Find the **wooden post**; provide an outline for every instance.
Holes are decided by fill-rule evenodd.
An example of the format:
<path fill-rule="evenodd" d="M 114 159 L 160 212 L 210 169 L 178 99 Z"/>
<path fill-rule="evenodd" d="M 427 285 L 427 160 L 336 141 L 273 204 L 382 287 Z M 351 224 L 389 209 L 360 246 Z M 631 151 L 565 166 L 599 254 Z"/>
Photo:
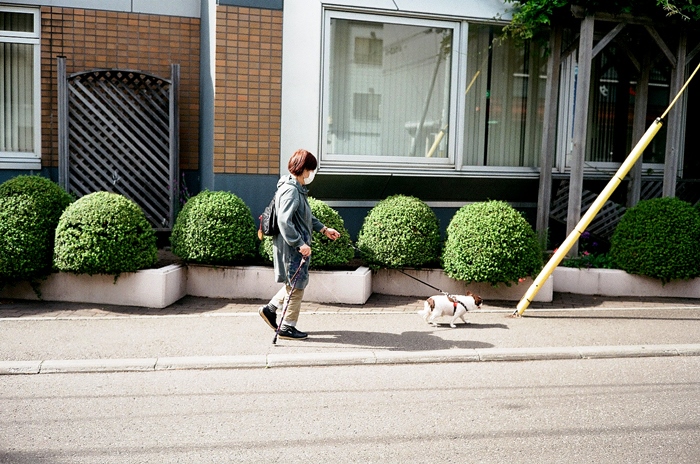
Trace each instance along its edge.
<path fill-rule="evenodd" d="M 634 112 L 632 141 L 634 145 L 639 141 L 646 131 L 646 117 L 648 102 L 648 87 L 650 74 L 652 65 L 648 50 L 644 54 L 640 71 L 639 77 L 637 81 Z M 639 202 L 641 193 L 642 158 L 641 156 L 630 171 L 630 182 L 628 186 L 627 207 L 633 207 Z"/>
<path fill-rule="evenodd" d="M 180 64 L 171 64 L 171 78 L 170 93 L 169 116 L 169 130 L 170 136 L 169 144 L 170 180 L 170 214 L 168 228 L 172 230 L 177 212 L 180 188 L 179 177 L 179 98 L 180 76 Z"/>
<path fill-rule="evenodd" d="M 683 120 L 682 113 L 684 105 L 680 104 L 673 107 L 668 116 L 668 126 L 665 156 L 665 160 L 663 184 L 663 197 L 675 197 L 679 162 L 682 151 L 682 143 L 681 136 L 683 132 L 681 126 Z M 670 97 L 674 96 L 679 92 L 683 85 L 685 80 L 685 69 L 687 42 L 687 36 L 685 31 L 681 31 L 679 37 L 679 42 L 677 52 L 676 63 L 671 76 Z"/>
<path fill-rule="evenodd" d="M 573 146 L 571 165 L 567 222 L 567 235 L 571 234 L 581 217 L 581 201 L 583 186 L 583 173 L 586 148 L 589 102 L 591 77 L 593 37 L 595 21 L 593 15 L 588 15 L 581 22 L 578 55 L 578 70 L 577 74 L 574 125 Z M 578 252 L 578 241 L 569 250 L 570 256 L 576 256 Z"/>
<path fill-rule="evenodd" d="M 69 102 L 68 103 L 69 93 L 67 87 L 66 56 L 59 56 L 57 59 L 57 73 L 58 135 L 58 153 L 59 163 L 58 167 L 59 185 L 68 192 L 69 184 L 69 146 L 68 142 L 69 132 L 68 116 L 69 116 L 68 108 Z"/>
<path fill-rule="evenodd" d="M 552 169 L 555 155 L 556 143 L 556 126 L 558 103 L 558 95 L 560 83 L 560 73 L 562 42 L 562 27 L 555 27 L 551 33 L 549 42 L 550 54 L 547 67 L 547 80 L 545 90 L 544 124 L 540 160 L 540 176 L 536 224 L 536 229 L 540 242 L 544 248 L 547 244 L 547 232 L 549 221 L 552 187 Z"/>

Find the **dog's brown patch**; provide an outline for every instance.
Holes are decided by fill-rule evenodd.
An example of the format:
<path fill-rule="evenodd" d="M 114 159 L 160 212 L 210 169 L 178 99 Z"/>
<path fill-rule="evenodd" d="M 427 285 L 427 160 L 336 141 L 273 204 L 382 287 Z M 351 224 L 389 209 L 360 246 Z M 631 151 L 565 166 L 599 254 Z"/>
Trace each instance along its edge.
<path fill-rule="evenodd" d="M 483 300 L 480 296 L 475 294 L 470 291 L 467 291 L 466 294 L 468 296 L 472 296 L 474 300 L 476 306 L 479 307 L 482 305 L 483 301 Z"/>
<path fill-rule="evenodd" d="M 426 300 L 432 312 L 433 309 L 434 311 L 435 306 L 435 302 L 432 297 L 430 297 Z"/>

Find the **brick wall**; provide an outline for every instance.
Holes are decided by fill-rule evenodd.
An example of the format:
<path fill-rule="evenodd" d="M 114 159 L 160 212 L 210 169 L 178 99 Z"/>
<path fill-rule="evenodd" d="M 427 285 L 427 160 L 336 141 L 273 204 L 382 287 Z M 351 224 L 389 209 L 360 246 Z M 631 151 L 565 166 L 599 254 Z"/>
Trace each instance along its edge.
<path fill-rule="evenodd" d="M 170 64 L 180 63 L 180 168 L 185 169 L 198 169 L 200 19 L 54 7 L 41 7 L 42 157 L 42 165 L 55 167 L 58 163 L 56 57 L 66 56 L 68 74 L 98 68 L 117 68 L 137 70 L 170 79 Z"/>
<path fill-rule="evenodd" d="M 279 174 L 281 113 L 282 25 L 282 11 L 229 6 L 218 6 L 217 11 L 215 125 L 214 156 L 214 172 L 230 174 Z"/>

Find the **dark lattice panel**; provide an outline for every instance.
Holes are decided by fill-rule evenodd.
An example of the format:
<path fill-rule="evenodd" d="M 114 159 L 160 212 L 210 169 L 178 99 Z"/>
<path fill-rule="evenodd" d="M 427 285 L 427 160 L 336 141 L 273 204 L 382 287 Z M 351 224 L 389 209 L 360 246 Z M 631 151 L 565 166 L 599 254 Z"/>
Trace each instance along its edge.
<path fill-rule="evenodd" d="M 108 191 L 121 194 L 135 201 L 143 210 L 155 229 L 170 229 L 173 222 L 177 175 L 177 156 L 173 152 L 173 135 L 171 91 L 171 81 L 136 71 L 114 70 L 96 70 L 72 75 L 66 79 L 67 112 L 66 159 L 62 160 L 67 183 L 66 188 L 79 197 L 97 191 Z"/>
<path fill-rule="evenodd" d="M 625 207 L 608 200 L 603 206 L 599 212 L 588 226 L 587 231 L 597 236 L 606 237 L 610 237 L 614 231 L 616 226 L 626 209 Z M 569 182 L 565 180 L 561 182 L 558 190 L 553 199 L 550 211 L 550 217 L 562 223 L 566 224 L 568 211 L 569 191 Z M 598 194 L 583 189 L 581 203 L 581 214 L 584 214 L 597 198 Z"/>
<path fill-rule="evenodd" d="M 626 211 L 626 207 L 608 200 L 595 217 L 587 229 L 588 232 L 601 237 L 610 238 L 621 218 Z M 558 222 L 566 224 L 568 211 L 569 191 L 569 180 L 564 180 L 560 184 L 551 204 L 550 217 Z M 677 183 L 676 197 L 694 204 L 700 203 L 700 183 L 679 179 Z M 663 181 L 642 181 L 640 200 L 662 197 Z M 582 193 L 581 212 L 582 216 L 594 202 L 599 194 L 584 190 Z"/>

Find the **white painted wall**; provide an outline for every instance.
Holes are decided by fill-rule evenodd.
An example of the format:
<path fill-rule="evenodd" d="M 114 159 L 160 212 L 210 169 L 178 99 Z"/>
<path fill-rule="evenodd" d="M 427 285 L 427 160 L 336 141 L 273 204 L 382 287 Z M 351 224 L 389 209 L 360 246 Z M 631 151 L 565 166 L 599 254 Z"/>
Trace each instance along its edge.
<path fill-rule="evenodd" d="M 323 6 L 334 7 L 366 8 L 363 12 L 391 13 L 404 12 L 410 17 L 413 13 L 452 20 L 468 19 L 507 20 L 511 17 L 507 12 L 512 5 L 500 0 L 331 0 L 327 2 L 316 0 L 285 0 L 283 14 L 283 35 L 281 141 L 280 174 L 287 174 L 287 162 L 297 148 L 306 148 L 316 155 L 320 154 L 321 135 L 320 131 L 322 60 L 323 18 Z"/>

